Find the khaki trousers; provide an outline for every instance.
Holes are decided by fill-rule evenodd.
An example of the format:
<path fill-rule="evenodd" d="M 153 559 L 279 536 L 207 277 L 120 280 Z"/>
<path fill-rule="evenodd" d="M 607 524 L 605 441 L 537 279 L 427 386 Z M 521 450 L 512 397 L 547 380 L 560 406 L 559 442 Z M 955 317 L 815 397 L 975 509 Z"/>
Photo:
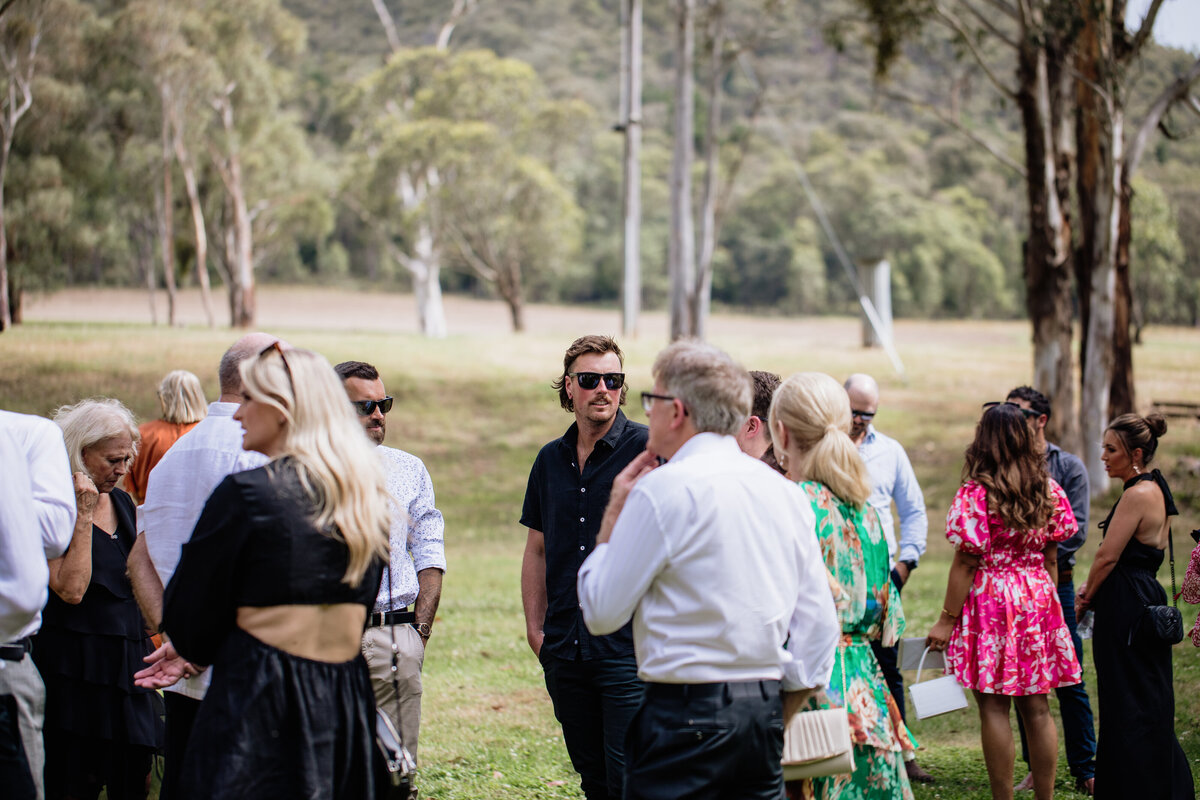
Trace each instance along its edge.
<path fill-rule="evenodd" d="M 424 643 L 414 628 L 407 624 L 394 625 L 398 657 L 396 677 L 399 688 L 398 704 L 396 689 L 393 685 L 391 668 L 392 644 L 392 625 L 367 628 L 362 641 L 362 652 L 368 665 L 377 704 L 391 719 L 414 760 L 418 757 L 418 743 L 422 689 L 421 671 L 424 657 Z"/>
<path fill-rule="evenodd" d="M 15 698 L 22 741 L 36 790 L 38 800 L 44 797 L 43 771 L 45 758 L 43 739 L 43 729 L 45 702 L 45 691 L 44 684 L 30 654 L 26 653 L 20 662 L 4 661 L 0 674 L 0 695 L 11 695 Z"/>

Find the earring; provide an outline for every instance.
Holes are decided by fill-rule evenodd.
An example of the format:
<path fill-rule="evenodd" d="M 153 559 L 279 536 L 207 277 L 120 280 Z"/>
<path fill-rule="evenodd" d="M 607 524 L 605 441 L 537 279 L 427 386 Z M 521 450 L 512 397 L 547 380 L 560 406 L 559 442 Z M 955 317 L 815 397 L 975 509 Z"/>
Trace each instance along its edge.
<path fill-rule="evenodd" d="M 1135 474 L 1141 474 L 1141 470 L 1139 466 L 1135 463 L 1134 462 L 1133 467 Z"/>

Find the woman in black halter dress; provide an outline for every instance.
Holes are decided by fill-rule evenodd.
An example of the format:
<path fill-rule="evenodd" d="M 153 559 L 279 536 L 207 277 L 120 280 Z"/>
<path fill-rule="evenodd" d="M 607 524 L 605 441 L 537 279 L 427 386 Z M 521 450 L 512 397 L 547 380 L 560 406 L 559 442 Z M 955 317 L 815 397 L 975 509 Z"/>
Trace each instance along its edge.
<path fill-rule="evenodd" d="M 1166 420 L 1158 414 L 1145 418 L 1128 413 L 1111 422 L 1103 438 L 1103 458 L 1108 474 L 1123 481 L 1125 490 L 1101 526 L 1104 538 L 1087 580 L 1078 590 L 1077 613 L 1090 608 L 1095 612 L 1093 651 L 1098 683 L 1100 726 L 1096 763 L 1095 797 L 1102 798 L 1141 798 L 1145 800 L 1194 800 L 1193 776 L 1174 732 L 1174 701 L 1170 645 L 1155 640 L 1143 626 L 1145 605 L 1169 602 L 1155 575 L 1162 563 L 1169 530 L 1169 517 L 1177 513 L 1168 485 L 1158 469 L 1147 472 L 1144 467 L 1153 457 L 1158 438 L 1166 432 Z"/>

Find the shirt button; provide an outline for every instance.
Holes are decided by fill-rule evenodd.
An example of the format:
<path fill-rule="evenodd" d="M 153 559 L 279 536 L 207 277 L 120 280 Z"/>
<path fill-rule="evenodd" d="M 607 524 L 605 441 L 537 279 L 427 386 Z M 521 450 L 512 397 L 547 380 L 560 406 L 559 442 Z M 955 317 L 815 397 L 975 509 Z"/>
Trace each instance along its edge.
<path fill-rule="evenodd" d="M 580 550 L 582 551 L 585 550 L 585 546 L 580 546 Z"/>
<path fill-rule="evenodd" d="M 580 491 L 582 492 L 580 493 L 586 493 L 586 487 L 581 487 Z"/>
<path fill-rule="evenodd" d="M 584 517 L 580 517 L 579 521 L 582 523 L 585 522 L 585 518 Z"/>

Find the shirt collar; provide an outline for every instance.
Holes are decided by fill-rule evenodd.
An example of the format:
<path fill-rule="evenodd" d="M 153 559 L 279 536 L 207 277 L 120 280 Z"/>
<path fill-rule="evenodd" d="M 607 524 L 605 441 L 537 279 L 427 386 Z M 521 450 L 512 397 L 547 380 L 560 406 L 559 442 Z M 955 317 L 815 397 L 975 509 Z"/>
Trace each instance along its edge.
<path fill-rule="evenodd" d="M 231 417 L 237 410 L 241 404 L 215 401 L 208 405 L 208 416 Z"/>
<path fill-rule="evenodd" d="M 873 444 L 876 438 L 876 432 L 872 423 L 868 423 L 866 433 L 861 446 L 871 444 Z"/>
<path fill-rule="evenodd" d="M 627 418 L 619 408 L 612 424 L 607 433 L 596 443 L 603 442 L 611 449 L 615 449 L 628 423 Z M 578 442 L 578 423 L 576 420 L 568 429 L 561 440 L 573 450 Z"/>
<path fill-rule="evenodd" d="M 719 434 L 711 432 L 700 432 L 690 438 L 677 450 L 668 463 L 675 463 L 694 456 L 711 453 L 723 453 L 727 451 L 729 455 L 742 452 L 733 436 Z"/>

